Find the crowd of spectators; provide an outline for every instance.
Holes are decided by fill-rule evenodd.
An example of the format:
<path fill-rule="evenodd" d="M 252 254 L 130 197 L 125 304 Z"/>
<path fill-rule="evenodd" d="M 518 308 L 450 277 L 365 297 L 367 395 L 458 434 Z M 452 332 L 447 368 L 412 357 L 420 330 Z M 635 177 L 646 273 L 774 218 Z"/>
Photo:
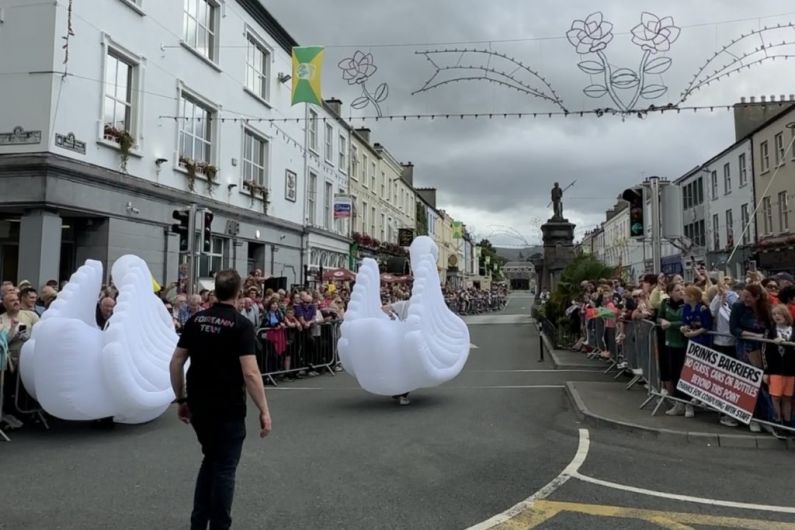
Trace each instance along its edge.
<path fill-rule="evenodd" d="M 681 275 L 649 274 L 642 276 L 636 285 L 628 285 L 620 280 L 606 279 L 595 282 L 582 282 L 579 297 L 573 300 L 566 312 L 573 330 L 579 335 L 573 349 L 611 358 L 619 351 L 625 338 L 625 325 L 632 320 L 645 320 L 655 324 L 658 335 L 659 371 L 663 394 L 678 398 L 665 413 L 670 416 L 694 417 L 694 401 L 676 389 L 685 360 L 688 341 L 695 341 L 764 371 L 763 385 L 754 418 L 793 428 L 792 403 L 795 392 L 795 285 L 790 274 L 783 272 L 767 278 L 757 271 L 748 272 L 743 281 L 705 270 L 702 265 L 693 270 L 694 281 L 686 282 Z M 738 422 L 727 416 L 721 416 L 721 424 L 735 427 Z M 753 432 L 761 432 L 761 425 L 753 420 L 748 427 Z"/>
<path fill-rule="evenodd" d="M 508 288 L 501 285 L 494 285 L 491 289 L 485 290 L 472 287 L 468 288 L 445 288 L 443 291 L 446 303 L 451 310 L 461 315 L 469 315 L 502 310 L 507 302 Z"/>

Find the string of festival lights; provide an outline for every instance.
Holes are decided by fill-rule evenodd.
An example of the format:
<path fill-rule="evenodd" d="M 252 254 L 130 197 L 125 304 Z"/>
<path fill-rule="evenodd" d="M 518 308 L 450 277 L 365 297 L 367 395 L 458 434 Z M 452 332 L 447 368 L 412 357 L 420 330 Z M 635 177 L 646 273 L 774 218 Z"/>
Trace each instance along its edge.
<path fill-rule="evenodd" d="M 231 116 L 210 116 L 206 118 L 201 118 L 171 115 L 160 115 L 158 119 L 167 119 L 176 121 L 201 120 L 228 122 L 260 123 L 264 122 L 277 123 L 316 121 L 322 122 L 343 120 L 351 122 L 358 121 L 365 122 L 369 121 L 378 122 L 466 119 L 484 119 L 561 118 L 594 116 L 598 117 L 611 116 L 625 117 L 632 116 L 644 118 L 649 115 L 658 113 L 663 114 L 667 113 L 731 111 L 737 107 L 759 106 L 759 103 L 738 103 L 734 104 L 677 106 L 672 104 L 658 107 L 653 105 L 647 108 L 635 109 L 624 111 L 612 108 L 601 108 L 566 112 L 562 111 L 504 112 L 452 113 L 432 113 L 402 114 L 336 117 L 287 117 L 271 118 Z M 795 101 L 782 100 L 761 103 L 770 106 L 785 106 L 795 104 Z"/>

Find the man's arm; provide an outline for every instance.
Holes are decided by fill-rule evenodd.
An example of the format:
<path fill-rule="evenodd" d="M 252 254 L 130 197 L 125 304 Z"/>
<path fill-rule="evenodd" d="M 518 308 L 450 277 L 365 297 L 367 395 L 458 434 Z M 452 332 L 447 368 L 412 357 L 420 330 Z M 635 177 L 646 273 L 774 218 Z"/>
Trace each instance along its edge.
<path fill-rule="evenodd" d="M 170 376 L 172 389 L 177 400 L 185 398 L 184 377 L 184 366 L 188 358 L 188 349 L 181 347 L 177 347 L 174 352 L 170 364 Z"/>
<path fill-rule="evenodd" d="M 260 437 L 265 437 L 271 430 L 271 420 L 263 383 L 259 367 L 257 363 L 255 355 L 245 355 L 240 357 L 240 362 L 247 391 L 249 395 L 256 405 L 260 412 L 260 424 L 261 428 Z"/>

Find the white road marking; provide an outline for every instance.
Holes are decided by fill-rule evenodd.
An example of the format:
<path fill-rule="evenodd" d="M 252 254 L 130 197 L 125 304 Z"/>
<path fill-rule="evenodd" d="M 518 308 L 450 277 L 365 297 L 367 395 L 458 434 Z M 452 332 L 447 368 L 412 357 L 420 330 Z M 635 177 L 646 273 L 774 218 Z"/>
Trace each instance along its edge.
<path fill-rule="evenodd" d="M 487 389 L 563 389 L 565 385 L 494 385 L 472 386 L 449 385 L 441 387 L 435 387 L 443 390 L 447 389 L 464 390 Z M 284 386 L 278 386 L 276 387 L 268 387 L 266 391 L 287 390 L 301 390 L 324 391 L 344 391 L 363 390 L 359 387 L 306 387 Z M 422 392 L 421 388 L 418 392 Z"/>
<path fill-rule="evenodd" d="M 582 475 L 577 470 L 571 477 L 585 482 L 604 487 L 633 493 L 679 501 L 731 508 L 781 513 L 795 514 L 795 507 L 790 507 L 737 502 L 682 495 L 662 492 L 629 486 L 602 480 Z"/>
<path fill-rule="evenodd" d="M 585 461 L 588 453 L 590 444 L 589 437 L 589 431 L 586 429 L 579 429 L 579 442 L 577 451 L 573 459 L 569 464 L 558 476 L 545 486 L 531 496 L 505 511 L 489 519 L 471 527 L 466 530 L 487 530 L 499 525 L 509 520 L 519 514 L 530 510 L 536 501 L 547 498 L 570 479 L 578 474 L 579 469 Z"/>
<path fill-rule="evenodd" d="M 526 369 L 504 370 L 467 370 L 467 373 L 593 373 L 594 369 Z"/>

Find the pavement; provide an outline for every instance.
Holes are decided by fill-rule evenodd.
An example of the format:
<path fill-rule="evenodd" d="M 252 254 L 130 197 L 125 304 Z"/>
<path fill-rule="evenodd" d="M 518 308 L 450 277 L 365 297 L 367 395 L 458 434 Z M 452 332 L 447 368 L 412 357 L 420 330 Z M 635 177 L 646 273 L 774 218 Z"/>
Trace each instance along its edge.
<path fill-rule="evenodd" d="M 663 405 L 656 414 L 652 414 L 660 398 L 647 402 L 648 392 L 640 383 L 627 390 L 630 376 L 619 375 L 614 370 L 607 381 L 571 381 L 566 383 L 566 392 L 580 418 L 587 424 L 633 431 L 646 435 L 675 439 L 681 441 L 709 446 L 767 449 L 795 449 L 795 441 L 790 439 L 783 440 L 766 433 L 753 435 L 743 424 L 734 428 L 721 425 L 719 413 L 710 410 L 697 408 L 695 418 L 669 417 L 664 414 L 668 404 Z M 606 361 L 588 358 L 584 353 L 557 349 L 544 337 L 546 347 L 555 368 L 563 370 L 576 369 L 606 371 L 609 366 Z"/>
<path fill-rule="evenodd" d="M 789 452 L 679 443 L 664 437 L 653 437 L 581 421 L 565 390 L 568 383 L 622 385 L 595 369 L 555 368 L 548 356 L 540 363 L 536 328 L 528 322 L 530 296 L 516 292 L 504 312 L 467 318 L 474 347 L 462 375 L 448 384 L 411 393 L 411 406 L 400 407 L 391 399 L 365 394 L 348 374 L 327 375 L 267 389 L 274 420 L 274 432 L 263 441 L 255 436 L 255 417 L 249 417 L 249 433 L 239 467 L 233 519 L 235 528 L 313 529 L 318 528 L 421 530 L 515 528 L 754 528 L 795 530 L 795 504 L 791 497 L 792 469 Z M 50 432 L 31 426 L 12 433 L 13 442 L 0 445 L 0 529 L 157 529 L 186 528 L 200 453 L 192 430 L 178 422 L 172 409 L 149 424 L 96 431 L 90 424 L 54 421 Z"/>

